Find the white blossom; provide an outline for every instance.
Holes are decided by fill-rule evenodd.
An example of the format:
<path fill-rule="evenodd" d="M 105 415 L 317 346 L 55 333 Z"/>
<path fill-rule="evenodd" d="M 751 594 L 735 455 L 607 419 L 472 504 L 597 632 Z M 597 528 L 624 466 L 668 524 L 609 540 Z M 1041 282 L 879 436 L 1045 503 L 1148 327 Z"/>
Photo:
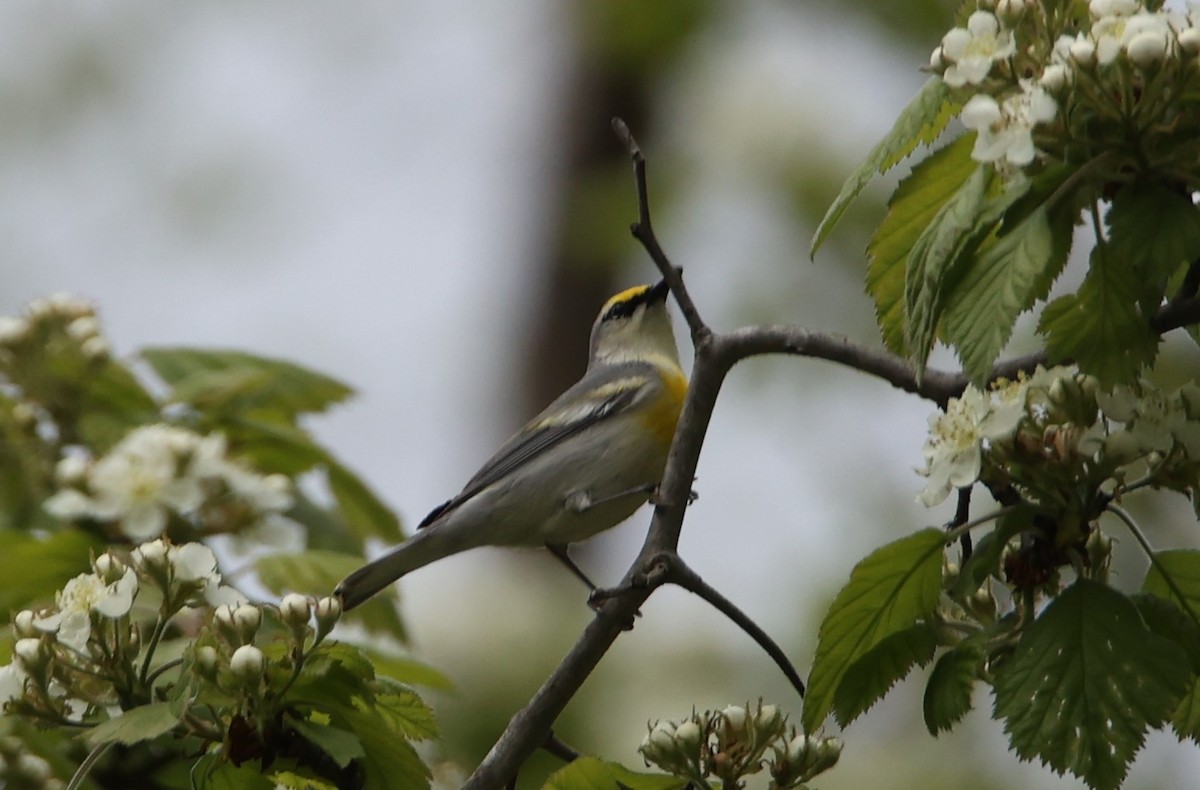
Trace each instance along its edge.
<path fill-rule="evenodd" d="M 85 476 L 90 497 L 72 489 L 64 489 L 48 499 L 45 506 L 49 512 L 61 518 L 72 519 L 88 516 L 103 521 L 119 521 L 122 532 L 135 540 L 145 540 L 160 535 L 166 525 L 170 510 L 186 515 L 203 501 L 203 491 L 195 479 L 179 475 L 180 456 L 194 448 L 200 437 L 190 431 L 166 425 L 156 424 L 135 429 L 103 457 L 93 463 Z"/>
<path fill-rule="evenodd" d="M 70 580 L 56 596 L 57 612 L 36 619 L 34 625 L 43 631 L 55 633 L 59 642 L 77 650 L 82 650 L 91 634 L 91 616 L 94 612 L 110 618 L 121 617 L 129 612 L 137 586 L 137 577 L 133 570 L 127 568 L 122 578 L 108 585 L 97 574 L 81 574 Z"/>
<path fill-rule="evenodd" d="M 979 162 L 1006 162 L 1012 165 L 1023 166 L 1033 161 L 1036 151 L 1032 138 L 1032 130 L 1036 125 L 1053 120 L 1057 114 L 1057 105 L 1053 98 L 1042 88 L 1023 81 L 1021 92 L 1009 96 L 1001 102 L 986 94 L 977 94 L 968 101 L 961 112 L 961 120 L 965 126 L 979 133 L 971 156 Z"/>
<path fill-rule="evenodd" d="M 982 468 L 983 452 L 987 443 L 1011 437 L 1024 413 L 1024 409 L 1015 407 L 1016 396 L 1006 396 L 996 399 L 969 385 L 961 397 L 950 399 L 945 411 L 930 417 L 930 436 L 922 450 L 927 466 L 921 473 L 929 479 L 919 498 L 929 508 L 943 501 L 953 489 L 968 486 L 977 480 Z"/>
<path fill-rule="evenodd" d="M 988 75 L 995 61 L 1007 58 L 1015 53 L 1015 44 L 1010 31 L 1000 29 L 999 21 L 992 13 L 985 11 L 975 11 L 968 19 L 966 28 L 953 28 L 943 38 L 941 48 L 941 59 L 948 64 L 943 75 L 944 82 L 952 87 L 980 84 Z"/>

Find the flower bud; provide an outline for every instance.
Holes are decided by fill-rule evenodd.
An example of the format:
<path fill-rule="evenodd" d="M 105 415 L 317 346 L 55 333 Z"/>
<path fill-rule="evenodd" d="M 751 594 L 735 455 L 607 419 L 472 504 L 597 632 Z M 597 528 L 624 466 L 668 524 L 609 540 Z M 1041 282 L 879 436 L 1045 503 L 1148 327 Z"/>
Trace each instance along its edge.
<path fill-rule="evenodd" d="M 213 615 L 213 625 L 218 634 L 227 641 L 237 644 L 242 642 L 240 630 L 234 619 L 234 607 L 228 604 L 221 604 L 215 608 Z"/>
<path fill-rule="evenodd" d="M 754 728 L 757 735 L 757 742 L 762 743 L 768 741 L 782 733 L 784 718 L 777 706 L 768 704 L 769 705 L 761 705 L 755 717 Z"/>
<path fill-rule="evenodd" d="M 1126 51 L 1130 60 L 1139 67 L 1145 69 L 1163 61 L 1167 53 L 1168 42 L 1165 34 L 1160 31 L 1144 31 L 1133 36 L 1126 46 Z"/>
<path fill-rule="evenodd" d="M 121 580 L 124 576 L 127 570 L 127 566 L 118 558 L 108 553 L 105 553 L 96 558 L 95 565 L 96 575 L 107 584 L 112 584 Z"/>
<path fill-rule="evenodd" d="M 1097 58 L 1095 43 L 1088 39 L 1080 39 L 1071 44 L 1068 51 L 1072 59 L 1083 68 L 1090 68 L 1095 65 Z"/>
<path fill-rule="evenodd" d="M 1192 28 L 1185 29 L 1179 33 L 1177 39 L 1180 49 L 1187 54 L 1193 56 L 1200 53 L 1200 29 Z"/>
<path fill-rule="evenodd" d="M 695 752 L 700 742 L 701 736 L 700 726 L 693 720 L 688 720 L 679 725 L 676 729 L 674 735 L 674 739 L 682 749 L 690 754 Z"/>
<path fill-rule="evenodd" d="M 259 607 L 246 603 L 238 606 L 232 613 L 233 624 L 240 641 L 244 643 L 251 640 L 260 627 L 262 619 L 262 612 Z"/>
<path fill-rule="evenodd" d="M 253 645 L 242 645 L 235 650 L 230 660 L 230 668 L 234 675 L 243 680 L 249 682 L 261 679 L 265 665 L 265 659 L 261 650 Z"/>
<path fill-rule="evenodd" d="M 304 627 L 308 624 L 311 614 L 311 607 L 308 597 L 297 593 L 289 593 L 283 597 L 279 608 L 281 617 L 285 623 L 294 629 Z"/>
<path fill-rule="evenodd" d="M 93 336 L 82 342 L 80 348 L 86 358 L 93 360 L 100 360 L 108 357 L 110 351 L 110 347 L 107 341 L 101 336 Z"/>
<path fill-rule="evenodd" d="M 1057 63 L 1046 66 L 1039 81 L 1042 87 L 1052 93 L 1056 93 L 1062 90 L 1068 83 L 1071 75 L 1070 71 L 1066 65 L 1061 63 Z"/>
<path fill-rule="evenodd" d="M 219 655 L 215 648 L 209 645 L 203 645 L 195 649 L 194 654 L 194 665 L 199 673 L 204 677 L 211 679 L 216 676 Z"/>
<path fill-rule="evenodd" d="M 168 547 L 162 538 L 141 544 L 130 554 L 136 567 L 152 573 L 166 570 L 168 562 Z"/>
<path fill-rule="evenodd" d="M 46 657 L 43 652 L 41 638 L 26 637 L 15 641 L 12 652 L 14 657 L 20 662 L 24 669 L 31 672 L 37 669 L 43 664 Z"/>
<path fill-rule="evenodd" d="M 82 342 L 99 334 L 100 328 L 98 320 L 92 315 L 85 315 L 71 321 L 66 327 L 66 333 L 74 340 Z"/>
<path fill-rule="evenodd" d="M 322 638 L 332 630 L 340 618 L 343 608 L 340 599 L 333 597 L 325 597 L 318 600 L 315 608 L 316 614 L 318 638 Z"/>
<path fill-rule="evenodd" d="M 721 711 L 721 715 L 730 731 L 739 732 L 744 729 L 746 720 L 746 711 L 744 707 L 735 705 L 729 705 Z"/>
<path fill-rule="evenodd" d="M 64 455 L 56 464 L 54 476 L 57 482 L 64 485 L 73 485 L 82 481 L 88 471 L 88 462 L 86 458 L 76 454 Z"/>
<path fill-rule="evenodd" d="M 34 624 L 36 616 L 34 612 L 30 610 L 22 610 L 14 617 L 13 624 L 15 635 L 19 638 L 35 637 L 38 632 Z"/>

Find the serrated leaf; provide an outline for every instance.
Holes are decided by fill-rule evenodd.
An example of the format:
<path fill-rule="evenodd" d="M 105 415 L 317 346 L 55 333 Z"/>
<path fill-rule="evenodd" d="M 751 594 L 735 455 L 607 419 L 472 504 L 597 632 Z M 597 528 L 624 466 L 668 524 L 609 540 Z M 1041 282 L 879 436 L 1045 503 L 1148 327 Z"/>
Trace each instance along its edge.
<path fill-rule="evenodd" d="M 947 286 L 955 272 L 956 264 L 981 241 L 980 217 L 992 177 L 991 167 L 979 166 L 963 183 L 959 189 L 942 207 L 914 243 L 907 260 L 905 278 L 906 340 L 910 355 L 920 376 L 935 340 L 947 293 Z"/>
<path fill-rule="evenodd" d="M 1159 727 L 1172 715 L 1193 676 L 1185 653 L 1177 644 L 1148 630 L 1131 599 L 1103 584 L 1081 578 L 1059 595 L 1026 630 L 1011 657 L 994 669 L 994 717 L 1004 720 L 1004 728 L 1016 753 L 1025 761 L 1036 757 L 1060 773 L 1070 771 L 1094 788 L 1118 788 L 1149 727 Z"/>
<path fill-rule="evenodd" d="M 984 646 L 975 640 L 968 639 L 943 654 L 938 660 L 930 674 L 923 699 L 924 720 L 931 735 L 937 736 L 940 732 L 948 730 L 972 709 L 972 694 L 985 653 Z"/>
<path fill-rule="evenodd" d="M 871 707 L 916 666 L 924 666 L 932 660 L 937 644 L 935 629 L 927 623 L 918 624 L 890 635 L 852 664 L 845 673 L 836 690 L 833 703 L 834 715 L 841 726 L 846 726 Z"/>
<path fill-rule="evenodd" d="M 954 346 L 965 371 L 976 386 L 983 387 L 991 374 L 993 364 L 1010 338 L 1017 317 L 1047 295 L 1049 288 L 1067 262 L 1074 219 L 1065 212 L 1050 213 L 1044 204 L 1032 212 L 1016 226 L 979 250 L 978 254 L 970 256 L 957 276 L 957 283 L 947 296 L 942 328 L 946 341 Z"/>
<path fill-rule="evenodd" d="M 874 147 L 846 181 L 817 228 L 810 247 L 810 256 L 814 256 L 849 206 L 875 175 L 885 172 L 904 158 L 920 143 L 930 144 L 939 135 L 954 114 L 956 105 L 950 99 L 949 90 L 939 76 L 930 78 L 900 114 L 889 133 Z"/>
<path fill-rule="evenodd" d="M 359 556 L 328 550 L 312 549 L 300 553 L 264 556 L 255 562 L 255 569 L 262 583 L 275 594 L 291 591 L 321 596 L 328 595 L 344 577 L 364 564 L 365 560 Z M 348 614 L 348 618 L 354 618 L 371 632 L 387 634 L 403 641 L 407 638 L 404 626 L 395 605 L 395 594 L 386 590 Z"/>
<path fill-rule="evenodd" d="M 583 756 L 573 761 L 549 777 L 544 786 L 545 790 L 619 790 L 624 787 L 630 790 L 678 790 L 688 786 L 688 781 L 662 774 L 635 773 L 615 763 L 606 762 L 592 756 Z"/>
<path fill-rule="evenodd" d="M 1154 556 L 1155 561 L 1148 570 L 1141 589 L 1145 592 L 1173 602 L 1185 612 L 1190 610 L 1193 617 L 1200 616 L 1200 551 L 1181 549 L 1156 552 Z"/>
<path fill-rule="evenodd" d="M 440 732 L 432 710 L 415 692 L 398 683 L 381 678 L 376 682 L 382 693 L 377 694 L 371 707 L 372 711 L 384 717 L 393 728 L 414 740 L 424 740 L 436 738 Z"/>
<path fill-rule="evenodd" d="M 225 350 L 162 347 L 142 350 L 141 354 L 162 380 L 171 386 L 176 399 L 210 409 L 218 409 L 232 406 L 240 410 L 264 410 L 289 415 L 311 412 L 322 412 L 332 405 L 343 401 L 353 393 L 352 389 L 338 380 L 287 361 L 263 357 L 239 351 Z"/>
<path fill-rule="evenodd" d="M 361 744 L 355 734 L 339 728 L 307 720 L 291 720 L 289 723 L 291 728 L 309 742 L 327 754 L 339 768 L 345 768 L 352 760 L 362 758 L 365 754 Z"/>
<path fill-rule="evenodd" d="M 1155 290 L 1161 297 L 1163 284 L 1182 266 L 1200 258 L 1200 212 L 1190 198 L 1155 181 L 1136 181 L 1123 187 L 1114 195 L 1106 220 L 1109 230 L 1109 244 L 1113 257 L 1124 265 L 1133 269 L 1140 280 L 1157 285 Z"/>
<path fill-rule="evenodd" d="M 975 136 L 966 135 L 943 147 L 914 166 L 913 171 L 900 182 L 888 203 L 888 212 L 869 242 L 867 250 L 869 260 L 865 288 L 874 301 L 877 321 L 886 347 L 896 354 L 906 354 L 904 288 L 907 259 L 914 243 L 948 199 L 954 195 L 978 165 L 970 157 Z"/>
<path fill-rule="evenodd" d="M 363 537 L 376 537 L 389 542 L 399 542 L 404 536 L 397 516 L 361 479 L 342 464 L 330 461 L 326 465 L 329 486 L 338 506 L 338 513 L 352 532 Z"/>
<path fill-rule="evenodd" d="M 364 751 L 362 762 L 366 774 L 367 788 L 400 788 L 417 790 L 430 787 L 431 770 L 423 763 L 410 743 L 399 733 L 385 724 L 382 718 L 369 712 L 359 711 L 344 711 L 338 716 L 355 731 Z"/>
<path fill-rule="evenodd" d="M 87 732 L 86 738 L 93 747 L 102 744 L 112 742 L 129 745 L 152 739 L 170 732 L 179 723 L 179 717 L 168 702 L 155 702 L 130 709 L 96 726 Z"/>
<path fill-rule="evenodd" d="M 0 552 L 0 579 L 4 580 L 0 587 L 0 612 L 5 617 L 38 601 L 52 601 L 56 591 L 62 588 L 66 581 L 90 570 L 90 556 L 92 552 L 103 552 L 104 543 L 79 530 L 67 529 L 41 539 L 19 532 L 5 532 L 3 538 L 4 550 Z"/>
<path fill-rule="evenodd" d="M 822 623 L 802 715 L 805 730 L 813 733 L 829 713 L 838 687 L 850 667 L 886 638 L 911 626 L 934 611 L 941 589 L 941 562 L 946 533 L 930 527 L 875 550 L 855 566 L 848 582 L 837 595 Z"/>
<path fill-rule="evenodd" d="M 1172 601 L 1154 594 L 1140 594 L 1132 597 L 1148 628 L 1156 634 L 1172 640 L 1182 648 L 1189 657 L 1193 675 L 1190 687 L 1183 696 L 1171 719 L 1173 729 L 1181 740 L 1189 738 L 1200 744 L 1200 675 L 1195 674 L 1200 670 L 1200 626 Z"/>
<path fill-rule="evenodd" d="M 1157 353 L 1159 339 L 1138 306 L 1145 287 L 1138 279 L 1131 268 L 1114 259 L 1102 243 L 1093 248 L 1090 269 L 1078 291 L 1055 300 L 1044 308 L 1038 329 L 1046 338 L 1048 353 L 1054 361 L 1074 360 L 1083 372 L 1094 375 L 1105 389 L 1117 384 L 1134 382 L 1142 368 L 1152 363 Z"/>

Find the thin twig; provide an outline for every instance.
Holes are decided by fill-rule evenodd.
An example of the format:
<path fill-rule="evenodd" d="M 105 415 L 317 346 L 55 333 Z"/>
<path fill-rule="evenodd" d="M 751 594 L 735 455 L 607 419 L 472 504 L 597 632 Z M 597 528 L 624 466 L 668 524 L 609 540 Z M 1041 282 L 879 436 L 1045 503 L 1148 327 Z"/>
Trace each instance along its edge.
<path fill-rule="evenodd" d="M 738 607 L 705 581 L 678 556 L 674 554 L 668 566 L 669 581 L 703 599 L 731 620 L 756 642 L 775 662 L 803 699 L 806 686 L 784 652 L 765 631 Z"/>
<path fill-rule="evenodd" d="M 681 269 L 672 265 L 659 243 L 654 232 L 650 212 L 645 161 L 639 146 L 624 121 L 615 117 L 611 123 L 618 138 L 628 151 L 633 165 L 638 203 L 638 220 L 629 227 L 632 234 L 643 246 L 661 272 L 678 304 L 690 331 L 694 344 L 699 344 L 710 331 L 702 319 L 682 280 Z"/>
<path fill-rule="evenodd" d="M 542 744 L 542 748 L 552 755 L 567 763 L 573 762 L 582 755 L 575 749 L 557 737 L 555 733 L 552 731 L 547 734 L 546 742 Z"/>

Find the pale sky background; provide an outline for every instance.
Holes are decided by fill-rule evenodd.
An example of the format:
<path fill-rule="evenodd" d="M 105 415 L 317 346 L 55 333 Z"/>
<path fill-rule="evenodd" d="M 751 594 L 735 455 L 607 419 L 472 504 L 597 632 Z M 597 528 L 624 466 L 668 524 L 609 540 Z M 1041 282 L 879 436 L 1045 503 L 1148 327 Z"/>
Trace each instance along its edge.
<path fill-rule="evenodd" d="M 98 5 L 13 2 L 0 6 L 0 242 L 5 274 L 0 314 L 15 314 L 32 298 L 63 290 L 95 300 L 118 354 L 155 344 L 232 347 L 294 360 L 348 381 L 361 395 L 310 426 L 412 524 L 450 495 L 527 415 L 512 414 L 511 356 L 527 338 L 523 297 L 540 287 L 532 266 L 561 146 L 555 124 L 572 60 L 570 5 L 552 2 L 167 4 L 147 1 Z M 719 329 L 756 321 L 792 322 L 874 341 L 860 275 L 807 255 L 809 228 L 795 230 L 792 205 L 759 177 L 777 157 L 820 143 L 821 156 L 842 155 L 847 174 L 924 80 L 914 53 L 896 53 L 878 32 L 855 26 L 850 10 L 836 17 L 762 0 L 724 7 L 722 23 L 702 36 L 680 71 L 655 89 L 670 124 L 642 147 L 678 168 L 677 202 L 658 214 L 657 230 L 706 316 Z M 691 565 L 760 622 L 807 675 L 821 610 L 859 558 L 883 542 L 950 518 L 950 505 L 930 513 L 914 502 L 929 406 L 873 380 L 817 362 L 781 358 L 748 362 L 728 379 L 708 437 L 680 550 Z M 497 661 L 511 663 L 517 700 L 530 696 L 590 617 L 579 585 L 547 558 L 481 550 L 425 569 L 401 583 L 417 655 L 451 672 L 459 691 L 444 703 L 465 710 L 491 693 Z M 594 712 L 574 744 L 636 768 L 645 722 L 766 695 L 799 718 L 799 702 L 767 658 L 717 614 L 679 591 L 659 592 L 583 691 Z M 977 771 L 1027 789 L 1079 786 L 1009 756 L 983 691 L 966 725 L 937 741 L 901 715 L 920 707 L 923 671 L 848 731 L 844 763 L 819 783 L 822 788 L 885 787 L 930 770 L 966 782 Z M 1131 774 L 1130 788 L 1185 786 L 1200 768 L 1195 748 L 1155 735 Z M 589 573 L 600 582 L 617 580 L 640 545 L 649 518 L 645 511 L 599 541 L 606 551 L 589 558 Z M 627 262 L 628 284 L 656 276 L 640 254 Z M 700 671 L 689 653 L 710 648 Z M 583 360 L 589 317 L 576 340 Z"/>

